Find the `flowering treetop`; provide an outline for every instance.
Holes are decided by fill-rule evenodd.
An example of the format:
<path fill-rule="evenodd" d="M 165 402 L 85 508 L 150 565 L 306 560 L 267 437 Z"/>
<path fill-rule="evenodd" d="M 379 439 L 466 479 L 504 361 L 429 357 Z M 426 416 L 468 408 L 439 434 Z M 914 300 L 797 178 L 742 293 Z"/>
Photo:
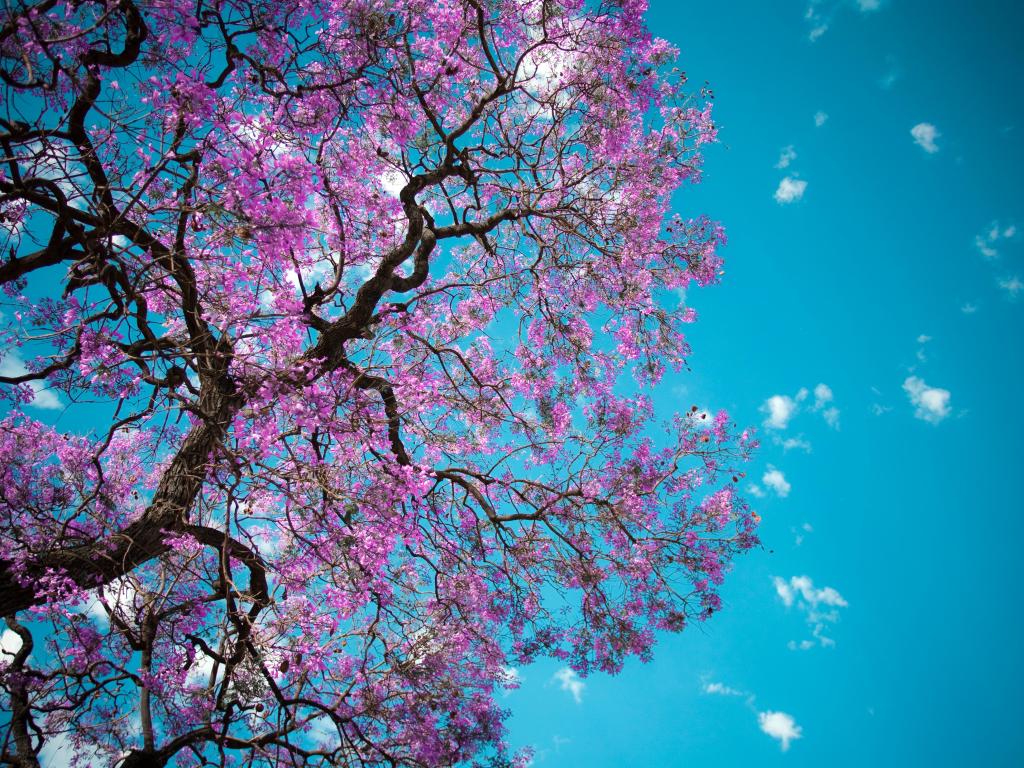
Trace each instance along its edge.
<path fill-rule="evenodd" d="M 681 328 L 695 317 L 677 301 L 680 289 L 717 280 L 723 231 L 708 219 L 671 216 L 670 194 L 700 176 L 700 146 L 716 138 L 705 93 L 689 94 L 670 45 L 646 32 L 643 3 L 566 0 L 189 0 L 13 1 L 0 15 L 0 68 L 5 102 L 0 124 L 0 279 L 4 292 L 0 391 L 7 402 L 0 440 L 0 614 L 8 618 L 0 674 L 12 715 L 3 725 L 2 759 L 30 767 L 47 743 L 68 738 L 86 759 L 127 766 L 183 764 L 431 766 L 504 763 L 502 715 L 493 697 L 513 665 L 552 655 L 579 671 L 617 671 L 628 655 L 649 656 L 657 629 L 676 631 L 720 607 L 716 589 L 732 555 L 755 544 L 756 517 L 733 490 L 733 467 L 753 445 L 727 419 L 691 409 L 657 430 L 646 391 L 689 355 Z M 60 429 L 30 417 L 34 406 L 66 408 Z"/>

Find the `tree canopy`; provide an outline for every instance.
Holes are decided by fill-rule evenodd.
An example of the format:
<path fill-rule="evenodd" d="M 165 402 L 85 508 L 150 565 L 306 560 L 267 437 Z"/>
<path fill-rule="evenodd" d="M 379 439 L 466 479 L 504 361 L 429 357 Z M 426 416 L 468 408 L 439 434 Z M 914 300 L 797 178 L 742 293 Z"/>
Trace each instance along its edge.
<path fill-rule="evenodd" d="M 619 670 L 627 656 L 649 657 L 657 630 L 678 631 L 720 608 L 717 588 L 733 555 L 756 544 L 756 517 L 735 491 L 739 466 L 755 443 L 722 413 L 654 414 L 649 391 L 690 354 L 682 328 L 696 317 L 679 298 L 685 288 L 718 280 L 723 230 L 710 219 L 672 215 L 672 192 L 700 178 L 700 147 L 716 138 L 707 90 L 691 91 L 671 46 L 645 30 L 642 2 L 559 0 L 11 0 L 0 25 L 0 240 L 1 245 L 0 616 L 6 617 L 0 675 L 11 713 L 1 721 L 3 762 L 32 767 L 57 743 L 98 764 L 418 766 L 525 763 L 527 755 L 508 756 L 497 693 L 515 683 L 513 668 L 546 655 L 582 673 Z"/>

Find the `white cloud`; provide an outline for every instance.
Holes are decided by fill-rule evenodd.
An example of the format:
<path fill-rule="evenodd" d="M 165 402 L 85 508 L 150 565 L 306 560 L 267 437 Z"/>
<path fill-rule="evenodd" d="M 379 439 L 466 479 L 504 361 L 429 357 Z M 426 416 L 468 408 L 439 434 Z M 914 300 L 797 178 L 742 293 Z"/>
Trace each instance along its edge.
<path fill-rule="evenodd" d="M 105 626 L 109 621 L 108 610 L 116 613 L 119 619 L 131 626 L 137 625 L 140 612 L 153 597 L 139 592 L 131 576 L 123 576 L 91 592 L 90 600 L 82 606 L 81 611 L 101 626 Z"/>
<path fill-rule="evenodd" d="M 263 557 L 268 560 L 276 559 L 287 547 L 290 538 L 283 532 L 269 526 L 246 526 L 249 543 L 255 546 Z"/>
<path fill-rule="evenodd" d="M 814 118 L 814 123 L 816 127 L 821 127 L 825 124 L 829 117 L 829 115 L 823 111 L 820 110 L 815 113 Z"/>
<path fill-rule="evenodd" d="M 210 677 L 214 670 L 215 660 L 211 657 L 200 651 L 197 652 L 188 672 L 187 681 L 191 686 L 204 687 L 210 683 Z M 223 668 L 219 666 L 215 680 L 215 682 L 219 682 L 222 678 Z"/>
<path fill-rule="evenodd" d="M 71 739 L 70 731 L 62 731 L 56 734 L 47 737 L 39 754 L 39 762 L 42 768 L 68 768 L 73 765 L 83 768 L 98 768 L 102 766 L 114 764 L 110 754 L 105 754 L 96 746 L 87 744 L 83 749 L 78 749 Z"/>
<path fill-rule="evenodd" d="M 963 314 L 973 314 L 977 312 L 978 308 L 975 304 L 968 302 L 963 304 L 960 309 Z"/>
<path fill-rule="evenodd" d="M 833 392 L 829 386 L 823 383 L 819 383 L 814 390 L 815 401 L 811 409 L 816 412 L 822 412 L 823 417 L 828 425 L 834 429 L 838 429 L 840 412 L 838 408 L 831 404 L 834 398 Z"/>
<path fill-rule="evenodd" d="M 13 656 L 20 650 L 23 644 L 21 637 L 15 632 L 9 629 L 5 629 L 0 637 L 0 663 L 11 662 L 7 655 Z"/>
<path fill-rule="evenodd" d="M 773 395 L 764 402 L 759 410 L 768 415 L 763 423 L 768 429 L 782 430 L 787 428 L 790 422 L 800 409 L 800 404 L 808 398 L 810 393 L 806 388 L 801 388 L 794 397 L 783 395 Z M 835 395 L 827 384 L 819 383 L 814 389 L 814 403 L 810 407 L 810 411 L 821 412 L 826 422 L 834 429 L 838 429 L 840 412 L 838 408 L 831 404 Z M 776 440 L 776 444 L 782 444 L 785 449 L 802 448 L 809 452 L 811 447 L 809 443 L 796 437 L 785 441 Z"/>
<path fill-rule="evenodd" d="M 800 546 L 803 542 L 805 538 L 805 533 L 809 533 L 813 531 L 813 528 L 810 523 L 805 522 L 801 525 L 799 530 L 796 528 L 790 528 L 795 537 L 794 542 L 795 546 Z"/>
<path fill-rule="evenodd" d="M 759 727 L 764 733 L 780 742 L 782 751 L 788 750 L 791 741 L 796 740 L 802 737 L 802 728 L 796 724 L 794 718 L 785 712 L 777 711 L 765 711 L 758 714 Z"/>
<path fill-rule="evenodd" d="M 577 704 L 582 703 L 582 695 L 586 685 L 584 681 L 580 679 L 576 672 L 568 667 L 564 667 L 556 672 L 552 679 L 560 684 L 560 690 L 569 692 Z"/>
<path fill-rule="evenodd" d="M 995 241 L 990 241 L 981 235 L 977 235 L 975 238 L 975 245 L 980 254 L 985 258 L 990 260 L 998 257 L 999 253 L 990 243 Z"/>
<path fill-rule="evenodd" d="M 1017 275 L 999 280 L 999 287 L 1006 292 L 1011 299 L 1016 299 L 1024 288 L 1024 283 Z"/>
<path fill-rule="evenodd" d="M 910 376 L 904 382 L 903 387 L 915 408 L 915 417 L 933 424 L 937 424 L 950 415 L 951 410 L 949 403 L 951 395 L 949 390 L 929 386 L 920 377 Z"/>
<path fill-rule="evenodd" d="M 559 90 L 561 85 L 582 63 L 577 52 L 563 50 L 556 45 L 545 44 L 533 47 L 522 60 L 518 81 L 535 100 L 547 101 L 555 97 L 560 103 L 569 97 Z"/>
<path fill-rule="evenodd" d="M 787 168 L 797 157 L 797 154 L 792 144 L 782 148 L 779 159 L 774 168 L 781 169 Z"/>
<path fill-rule="evenodd" d="M 786 498 L 791 490 L 791 485 L 785 478 L 784 473 L 770 465 L 762 478 L 764 485 L 771 489 L 781 498 Z"/>
<path fill-rule="evenodd" d="M 837 0 L 833 2 L 824 2 L 824 0 L 809 0 L 804 17 L 809 27 L 808 38 L 812 43 L 828 31 L 834 16 L 842 6 L 851 5 L 863 14 L 871 13 L 880 9 L 882 5 L 882 0 L 852 0 L 848 3 L 844 0 Z"/>
<path fill-rule="evenodd" d="M 817 410 L 823 407 L 824 405 L 833 400 L 833 393 L 830 387 L 823 383 L 819 383 L 814 389 L 814 394 L 815 398 L 814 409 Z"/>
<path fill-rule="evenodd" d="M 837 590 L 831 587 L 816 589 L 811 578 L 804 576 L 790 578 L 790 585 L 811 607 L 816 607 L 820 604 L 837 607 L 847 607 L 848 603 Z"/>
<path fill-rule="evenodd" d="M 789 714 L 779 711 L 766 710 L 758 713 L 758 724 L 761 731 L 780 742 L 783 751 L 788 750 L 791 741 L 802 738 L 802 728 L 795 723 L 794 718 Z M 756 698 L 754 694 L 734 688 L 720 682 L 709 681 L 704 677 L 701 690 L 706 694 L 729 697 L 744 697 L 746 706 L 756 712 L 754 707 Z"/>
<path fill-rule="evenodd" d="M 883 89 L 887 90 L 891 89 L 894 85 L 902 76 L 902 69 L 896 57 L 891 54 L 885 56 L 886 66 L 886 72 L 879 78 L 878 85 Z"/>
<path fill-rule="evenodd" d="M 1012 239 L 1016 236 L 1016 226 L 1012 224 L 1004 227 L 997 221 L 992 221 L 983 232 L 975 236 L 974 244 L 979 253 L 987 260 L 993 260 L 999 257 L 999 251 L 996 246 L 1003 240 Z"/>
<path fill-rule="evenodd" d="M 45 143 L 34 141 L 24 146 L 28 154 L 21 158 L 28 172 L 26 175 L 44 178 L 54 182 L 66 196 L 71 207 L 85 210 L 88 206 L 86 199 L 72 180 L 80 176 L 66 145 L 52 141 Z M 24 168 L 21 173 L 26 173 Z"/>
<path fill-rule="evenodd" d="M 828 426 L 834 429 L 839 429 L 840 417 L 840 412 L 838 408 L 834 407 L 829 407 L 823 411 L 822 415 Z"/>
<path fill-rule="evenodd" d="M 785 452 L 793 449 L 800 449 L 809 454 L 812 450 L 812 446 L 810 442 L 805 439 L 801 436 L 788 438 L 778 441 L 777 444 L 781 445 Z"/>
<path fill-rule="evenodd" d="M 778 204 L 788 204 L 800 200 L 804 194 L 807 186 L 807 181 L 787 176 L 781 180 L 777 189 L 774 194 L 774 198 Z"/>
<path fill-rule="evenodd" d="M 936 143 L 936 139 L 941 135 L 933 124 L 923 122 L 914 126 L 910 131 L 915 143 L 928 153 L 936 153 L 939 149 Z"/>
<path fill-rule="evenodd" d="M 318 744 L 333 750 L 338 748 L 341 743 L 339 735 L 338 727 L 332 719 L 326 715 L 320 715 L 310 719 L 307 723 L 308 733 L 311 738 L 315 740 Z"/>
<path fill-rule="evenodd" d="M 505 690 L 504 694 L 508 695 L 511 691 L 519 688 L 523 680 L 523 677 L 519 668 L 503 666 L 501 668 L 498 682 Z"/>
<path fill-rule="evenodd" d="M 808 38 L 812 43 L 820 37 L 829 29 L 830 21 L 826 16 L 822 15 L 818 9 L 818 0 L 811 0 L 805 13 L 805 19 L 810 26 L 810 30 L 808 34 Z"/>
<path fill-rule="evenodd" d="M 768 414 L 768 418 L 764 422 L 765 426 L 772 429 L 785 429 L 792 418 L 798 410 L 797 402 L 791 397 L 784 395 L 773 395 L 767 399 L 761 407 L 761 411 Z"/>
<path fill-rule="evenodd" d="M 397 198 L 400 192 L 407 183 L 406 177 L 401 173 L 394 169 L 390 169 L 379 175 L 380 185 L 389 196 Z"/>
<path fill-rule="evenodd" d="M 922 363 L 927 361 L 927 354 L 926 356 L 924 345 L 931 341 L 933 338 L 925 334 L 920 334 L 917 338 L 917 342 L 923 346 L 917 350 L 916 357 Z"/>
<path fill-rule="evenodd" d="M 815 642 L 823 647 L 835 646 L 835 640 L 825 635 L 826 627 L 839 621 L 839 609 L 847 607 L 848 603 L 837 590 L 831 587 L 815 588 L 812 580 L 805 575 L 791 577 L 788 581 L 780 577 L 774 577 L 773 582 L 777 595 L 787 609 L 796 606 L 804 616 L 805 621 L 811 630 L 812 637 L 801 641 L 791 641 L 787 646 L 792 650 L 807 650 L 815 646 Z M 804 524 L 804 530 L 811 531 L 810 525 Z"/>
<path fill-rule="evenodd" d="M 794 591 L 787 581 L 779 577 L 774 577 L 774 584 L 778 597 L 782 600 L 783 604 L 788 608 L 793 605 L 795 595 Z"/>
<path fill-rule="evenodd" d="M 1012 224 L 1004 226 L 998 221 L 993 221 L 979 234 L 975 236 L 974 241 L 975 248 L 985 260 L 992 261 L 999 259 L 1001 246 L 1003 241 L 1016 238 L 1017 232 L 1016 225 Z M 1004 291 L 1009 299 L 1015 300 L 1024 289 L 1024 283 L 1018 275 L 1007 275 L 996 280 L 999 288 Z M 967 304 L 961 310 L 968 315 L 975 310 L 966 308 L 974 306 Z"/>
<path fill-rule="evenodd" d="M 748 492 L 752 495 L 757 498 L 764 498 L 766 494 L 762 488 L 758 485 L 752 482 L 748 487 Z"/>
<path fill-rule="evenodd" d="M 57 410 L 64 407 L 59 397 L 41 381 L 34 380 L 27 382 L 33 393 L 33 400 L 28 404 L 33 407 L 48 410 Z M 19 354 L 13 350 L 6 353 L 0 363 L 0 376 L 14 377 L 23 375 L 29 372 Z"/>
<path fill-rule="evenodd" d="M 708 694 L 728 696 L 741 696 L 745 694 L 741 691 L 718 682 L 710 682 L 704 684 L 703 689 L 704 693 Z"/>

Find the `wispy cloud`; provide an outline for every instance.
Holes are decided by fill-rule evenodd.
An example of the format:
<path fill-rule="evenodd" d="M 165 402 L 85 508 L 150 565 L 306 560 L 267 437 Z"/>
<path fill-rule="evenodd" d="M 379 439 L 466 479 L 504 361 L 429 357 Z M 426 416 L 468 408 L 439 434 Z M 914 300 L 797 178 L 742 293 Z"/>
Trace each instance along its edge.
<path fill-rule="evenodd" d="M 832 428 L 838 430 L 840 422 L 840 412 L 838 408 L 834 407 L 828 407 L 822 413 L 823 417 L 827 424 Z"/>
<path fill-rule="evenodd" d="M 895 56 L 890 54 L 886 56 L 886 69 L 884 73 L 878 80 L 878 85 L 884 90 L 890 90 L 902 76 L 902 70 Z"/>
<path fill-rule="evenodd" d="M 793 146 L 794 145 L 788 145 L 781 150 L 779 158 L 775 166 L 776 169 L 782 169 L 786 168 L 797 158 L 797 154 Z"/>
<path fill-rule="evenodd" d="M 925 334 L 920 334 L 917 338 L 917 342 L 920 346 L 917 351 L 916 356 L 919 362 L 923 363 L 927 361 L 926 349 L 925 345 L 932 340 L 932 337 Z"/>
<path fill-rule="evenodd" d="M 814 117 L 814 121 L 815 127 L 821 127 L 828 121 L 829 115 L 825 112 L 820 110 L 815 113 Z"/>
<path fill-rule="evenodd" d="M 812 411 L 820 411 L 827 424 L 834 429 L 839 429 L 840 410 L 832 404 L 833 398 L 833 393 L 830 387 L 823 383 L 819 383 L 814 390 L 815 401 L 812 407 Z"/>
<path fill-rule="evenodd" d="M 813 528 L 810 523 L 804 522 L 798 530 L 796 527 L 791 528 L 791 531 L 794 535 L 794 545 L 799 546 L 802 544 L 805 538 L 805 534 L 813 531 Z"/>
<path fill-rule="evenodd" d="M 880 416 L 893 410 L 891 406 L 884 405 L 874 401 L 871 406 L 872 413 L 876 416 Z M 872 386 L 871 389 L 872 393 L 878 397 L 882 397 L 882 392 L 876 387 Z"/>
<path fill-rule="evenodd" d="M 828 14 L 823 13 L 819 6 L 818 0 L 811 0 L 805 12 L 805 21 L 809 24 L 808 39 L 813 43 L 828 31 L 830 24 L 830 19 Z"/>
<path fill-rule="evenodd" d="M 1016 299 L 1024 288 L 1024 284 L 1018 276 L 1014 275 L 1009 277 L 1003 278 L 998 281 L 999 287 L 1012 299 Z"/>
<path fill-rule="evenodd" d="M 777 443 L 782 447 L 785 452 L 794 449 L 800 449 L 807 453 L 812 452 L 812 446 L 810 442 L 804 439 L 803 435 L 795 437 L 791 437 L 783 439 Z"/>
<path fill-rule="evenodd" d="M 830 647 L 835 645 L 835 641 L 825 634 L 827 627 L 839 621 L 839 609 L 849 606 L 847 602 L 837 590 L 831 587 L 816 588 L 810 576 L 793 576 L 788 580 L 775 576 L 773 582 L 777 595 L 786 608 L 796 607 L 803 615 L 813 637 L 800 641 L 790 641 L 788 647 L 792 650 L 806 650 L 815 646 Z"/>
<path fill-rule="evenodd" d="M 921 122 L 910 129 L 914 142 L 929 154 L 938 152 L 940 150 L 935 140 L 942 135 L 932 123 Z"/>
<path fill-rule="evenodd" d="M 742 696 L 746 694 L 742 691 L 736 689 L 719 682 L 706 682 L 703 686 L 703 691 L 707 694 L 727 696 Z"/>
<path fill-rule="evenodd" d="M 1002 226 L 998 221 L 992 221 L 983 232 L 975 236 L 974 244 L 979 253 L 987 260 L 996 260 L 1000 254 L 998 247 L 1002 241 L 1015 238 L 1017 231 L 1015 225 Z"/>
<path fill-rule="evenodd" d="M 915 409 L 914 417 L 936 425 L 951 414 L 950 403 L 951 394 L 949 390 L 930 386 L 922 379 L 916 376 L 911 376 L 905 379 L 903 387 Z"/>
<path fill-rule="evenodd" d="M 803 196 L 808 185 L 807 181 L 788 176 L 781 180 L 774 194 L 774 198 L 778 204 L 789 204 L 800 200 Z"/>
<path fill-rule="evenodd" d="M 560 690 L 569 692 L 577 704 L 582 703 L 582 696 L 587 684 L 579 677 L 575 671 L 567 667 L 564 667 L 556 672 L 551 679 L 559 683 Z"/>
<path fill-rule="evenodd" d="M 850 0 L 846 2 L 833 2 L 827 3 L 822 0 L 809 0 L 805 13 L 805 20 L 809 26 L 808 38 L 812 43 L 825 34 L 831 26 L 835 14 L 845 6 L 851 6 L 862 14 L 870 13 L 879 10 L 882 5 L 881 0 Z"/>
<path fill-rule="evenodd" d="M 960 311 L 964 314 L 970 315 L 976 313 L 978 310 L 978 306 L 970 302 L 966 302 L 961 306 Z"/>

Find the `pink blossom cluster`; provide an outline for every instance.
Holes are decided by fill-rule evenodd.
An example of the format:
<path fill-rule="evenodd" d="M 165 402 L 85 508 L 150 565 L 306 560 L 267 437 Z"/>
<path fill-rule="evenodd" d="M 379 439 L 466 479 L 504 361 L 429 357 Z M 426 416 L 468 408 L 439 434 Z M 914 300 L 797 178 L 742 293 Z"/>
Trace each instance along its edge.
<path fill-rule="evenodd" d="M 725 232 L 708 218 L 673 215 L 671 194 L 701 176 L 701 148 L 717 137 L 707 94 L 690 94 L 671 47 L 644 28 L 644 2 L 277 0 L 112 0 L 94 3 L 16 0 L 4 8 L 0 55 L 5 93 L 19 116 L 0 122 L 0 237 L 5 237 L 0 364 L 0 612 L 23 650 L 0 653 L 0 685 L 14 714 L 0 725 L 23 764 L 66 730 L 80 759 L 132 765 L 359 765 L 370 766 L 527 765 L 527 752 L 507 757 L 500 692 L 512 684 L 507 669 L 547 655 L 580 672 L 618 672 L 629 656 L 649 659 L 659 634 L 711 617 L 734 555 L 757 545 L 756 515 L 738 494 L 739 468 L 757 444 L 723 413 L 656 414 L 651 390 L 692 355 L 684 330 L 696 315 L 678 301 L 681 290 L 719 281 Z"/>

